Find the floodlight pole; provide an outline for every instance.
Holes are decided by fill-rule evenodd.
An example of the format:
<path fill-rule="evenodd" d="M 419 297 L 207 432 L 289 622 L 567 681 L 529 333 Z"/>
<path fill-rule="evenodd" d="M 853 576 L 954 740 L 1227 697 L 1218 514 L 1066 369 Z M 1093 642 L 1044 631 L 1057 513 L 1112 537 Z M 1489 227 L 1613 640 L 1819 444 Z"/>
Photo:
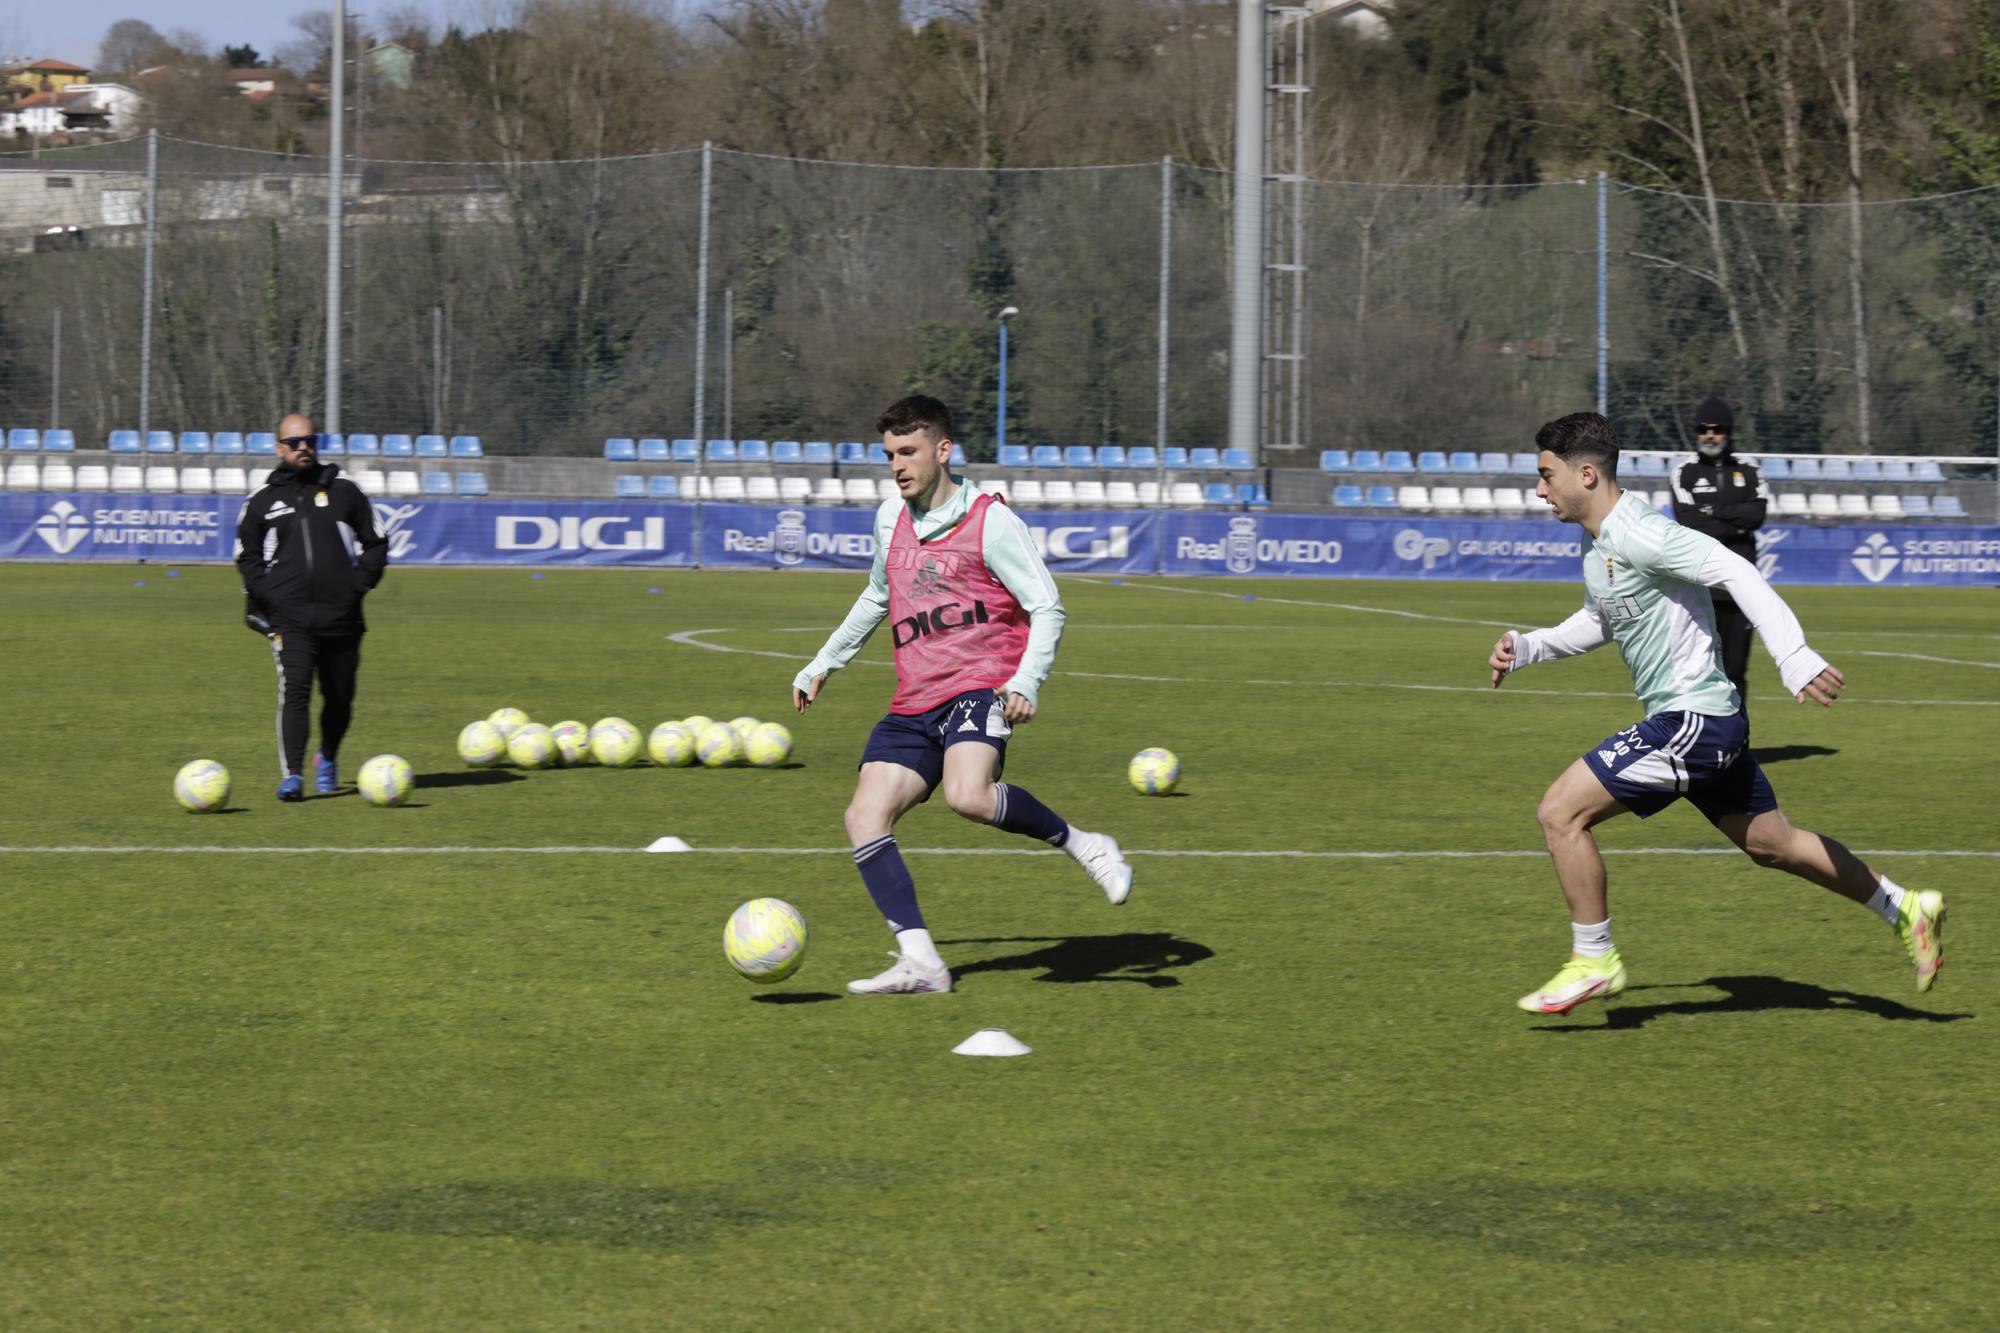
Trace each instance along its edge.
<path fill-rule="evenodd" d="M 145 446 L 150 426 L 150 388 L 158 206 L 158 128 L 150 128 L 148 134 L 146 179 L 139 379 L 139 428 L 141 447 Z"/>
<path fill-rule="evenodd" d="M 1227 445 L 1244 450 L 1257 462 L 1263 461 L 1258 439 L 1261 411 L 1265 221 L 1265 75 L 1266 29 L 1265 0 L 1237 0 L 1237 73 L 1231 281 L 1231 324 Z"/>
<path fill-rule="evenodd" d="M 344 169 L 345 60 L 346 0 L 334 0 L 332 33 L 329 161 L 328 166 L 325 382 L 320 428 L 323 433 L 332 434 L 341 432 L 342 246 Z"/>
<path fill-rule="evenodd" d="M 702 482 L 705 478 L 705 383 L 707 348 L 709 264 L 713 149 L 710 141 L 704 141 L 702 149 L 698 246 L 693 415 L 693 430 L 696 459 L 695 479 L 696 487 L 691 562 L 694 568 L 701 568 L 703 525 Z"/>

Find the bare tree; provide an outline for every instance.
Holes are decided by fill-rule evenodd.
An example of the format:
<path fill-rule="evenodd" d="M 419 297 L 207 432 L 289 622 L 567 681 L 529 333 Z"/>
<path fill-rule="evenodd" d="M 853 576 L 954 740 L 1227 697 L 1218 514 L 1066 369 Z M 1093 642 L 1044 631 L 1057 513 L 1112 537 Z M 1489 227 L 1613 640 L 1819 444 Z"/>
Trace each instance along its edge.
<path fill-rule="evenodd" d="M 151 24 L 141 19 L 128 18 L 116 21 L 108 28 L 99 45 L 95 73 L 102 75 L 132 75 L 144 69 L 167 62 L 169 43 Z"/>

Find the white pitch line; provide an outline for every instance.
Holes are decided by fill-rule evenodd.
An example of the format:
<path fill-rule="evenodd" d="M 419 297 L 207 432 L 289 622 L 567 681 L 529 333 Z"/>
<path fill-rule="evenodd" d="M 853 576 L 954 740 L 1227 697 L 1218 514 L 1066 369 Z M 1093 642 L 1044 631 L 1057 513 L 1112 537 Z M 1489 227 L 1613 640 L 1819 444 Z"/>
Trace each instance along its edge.
<path fill-rule="evenodd" d="M 651 853 L 642 847 L 590 845 L 504 846 L 242 846 L 53 845 L 47 846 L 0 846 L 0 854 L 89 855 L 179 854 L 184 855 L 670 855 L 853 856 L 850 847 L 773 847 L 739 846 L 693 847 L 684 852 Z M 1419 859 L 1543 859 L 1549 854 L 1543 849 L 1456 850 L 1452 849 L 1354 850 L 1258 849 L 1134 849 L 1125 849 L 1127 855 L 1158 858 L 1362 860 Z M 1055 856 L 1068 854 L 1054 848 L 966 847 L 903 847 L 905 854 L 947 856 Z M 1858 855 L 1885 857 L 2000 858 L 2000 850 L 1928 849 L 1856 849 Z M 1604 856 L 1735 856 L 1743 854 L 1732 846 L 1692 848 L 1605 848 Z"/>
<path fill-rule="evenodd" d="M 2000 670 L 2000 663 L 1949 658 L 1924 654 L 1861 650 L 1856 650 L 1854 655 L 1869 657 L 1898 658 L 1944 664 L 1978 667 L 1987 669 Z"/>
<path fill-rule="evenodd" d="M 1165 584 L 1124 582 L 1120 586 L 1192 595 L 1224 598 L 1240 602 L 1247 598 L 1284 605 L 1328 608 L 1436 622 L 1494 627 L 1505 629 L 1519 629 L 1518 623 L 1443 616 L 1400 609 L 1312 600 L 1226 592 L 1217 590 L 1188 588 Z M 1109 580 L 1101 578 L 1081 578 L 1077 581 L 1109 584 Z"/>
<path fill-rule="evenodd" d="M 1573 699 L 1591 698 L 1634 699 L 1630 691 L 1594 691 L 1543 689 L 1509 684 L 1500 692 L 1490 687 L 1329 679 L 1217 678 L 1057 670 L 1052 675 L 1075 678 L 1180 685 L 1249 685 L 1301 688 L 1345 688 L 1481 694 L 1503 694 Z M 810 655 L 744 648 L 708 642 L 698 636 L 734 632 L 726 627 L 689 630 L 667 635 L 669 642 L 719 653 L 760 656 L 800 662 L 812 660 Z M 1867 705 L 2000 707 L 2000 700 L 1964 700 L 1888 699 L 1847 696 L 1846 703 Z M 874 659 L 855 658 L 854 664 L 892 668 L 894 662 Z M 1795 703 L 1791 696 L 1753 696 L 1754 702 Z"/>

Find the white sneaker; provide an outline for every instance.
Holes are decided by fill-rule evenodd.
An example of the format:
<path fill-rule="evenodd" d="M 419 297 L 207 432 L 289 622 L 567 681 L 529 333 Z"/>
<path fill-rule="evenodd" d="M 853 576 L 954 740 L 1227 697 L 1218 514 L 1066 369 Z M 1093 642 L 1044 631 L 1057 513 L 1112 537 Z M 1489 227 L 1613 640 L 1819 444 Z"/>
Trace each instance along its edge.
<path fill-rule="evenodd" d="M 1087 871 L 1101 888 L 1112 905 L 1121 905 L 1130 895 L 1134 876 L 1132 866 L 1123 857 L 1118 843 L 1109 835 L 1073 830 L 1063 847 Z"/>
<path fill-rule="evenodd" d="M 944 993 L 952 990 L 952 978 L 948 968 L 941 966 L 934 969 L 925 966 L 906 955 L 891 953 L 896 962 L 888 969 L 874 977 L 850 982 L 846 989 L 851 994 L 868 995 Z"/>

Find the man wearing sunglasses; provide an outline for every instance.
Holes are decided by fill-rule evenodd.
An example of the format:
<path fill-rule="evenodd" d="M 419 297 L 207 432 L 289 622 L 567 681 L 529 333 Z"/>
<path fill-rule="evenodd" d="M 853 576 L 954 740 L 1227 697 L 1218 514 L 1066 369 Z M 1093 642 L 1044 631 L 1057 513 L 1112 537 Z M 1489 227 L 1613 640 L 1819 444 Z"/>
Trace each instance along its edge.
<path fill-rule="evenodd" d="M 270 639 L 280 683 L 278 722 L 282 778 L 277 794 L 279 801 L 305 800 L 304 756 L 309 733 L 313 680 L 317 677 L 321 693 L 320 748 L 313 761 L 314 791 L 325 795 L 337 789 L 337 755 L 352 715 L 364 623 L 362 598 L 381 581 L 387 565 L 388 539 L 377 531 L 369 499 L 333 465 L 319 461 L 317 436 L 309 418 L 295 412 L 281 421 L 276 446 L 278 465 L 247 502 L 239 524 L 237 562 L 247 597 L 246 622 Z"/>
<path fill-rule="evenodd" d="M 1717 539 L 1727 549 L 1754 564 L 1757 559 L 1756 531 L 1764 524 L 1771 495 L 1757 467 L 1735 455 L 1733 445 L 1733 413 L 1727 402 L 1712 395 L 1699 405 L 1694 415 L 1697 457 L 1679 466 L 1673 479 L 1674 517 L 1680 524 Z M 1745 612 L 1720 588 L 1711 591 L 1715 626 L 1724 672 L 1737 690 L 1741 711 L 1747 712 L 1747 671 L 1751 654 L 1752 623 Z"/>

